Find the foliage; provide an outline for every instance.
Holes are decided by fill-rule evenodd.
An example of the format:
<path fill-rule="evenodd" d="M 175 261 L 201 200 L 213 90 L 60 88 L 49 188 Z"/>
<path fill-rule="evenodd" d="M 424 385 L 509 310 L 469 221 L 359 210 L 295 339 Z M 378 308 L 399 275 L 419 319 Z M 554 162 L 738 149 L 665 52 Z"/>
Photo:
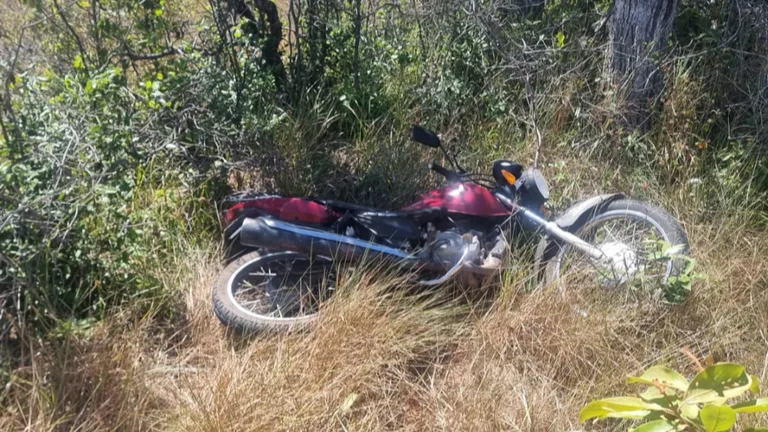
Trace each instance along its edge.
<path fill-rule="evenodd" d="M 112 307 L 137 298 L 155 305 L 168 293 L 149 270 L 163 267 L 180 240 L 204 241 L 215 229 L 215 202 L 229 188 L 253 187 L 270 192 L 319 195 L 384 207 L 401 205 L 434 181 L 422 169 L 428 155 L 405 139 L 408 124 L 418 122 L 440 131 L 469 169 L 486 170 L 492 159 L 511 158 L 532 163 L 537 152 L 537 129 L 543 136 L 540 165 L 563 193 L 552 201 L 566 204 L 583 184 L 644 194 L 634 179 L 656 182 L 652 190 L 673 188 L 696 199 L 698 220 L 705 221 L 728 207 L 752 205 L 759 211 L 750 224 L 764 224 L 762 197 L 768 190 L 763 121 L 768 105 L 762 94 L 768 10 L 760 1 L 740 0 L 736 9 L 727 0 L 681 2 L 668 57 L 660 59 L 666 85 L 654 128 L 646 133 L 623 130 L 613 88 L 602 72 L 605 37 L 604 26 L 611 2 L 559 1 L 508 8 L 500 2 L 377 2 L 297 0 L 279 4 L 283 28 L 279 64 L 264 55 L 271 36 L 267 14 L 250 2 L 78 1 L 37 0 L 25 3 L 20 20 L 1 33 L 0 66 L 3 78 L 0 150 L 0 299 L 17 324 L 27 315 L 39 324 L 50 318 L 78 320 L 104 316 Z M 690 289 L 692 261 L 683 277 L 672 281 L 675 301 Z M 583 165 L 615 166 L 631 176 L 609 178 L 608 172 L 593 176 Z M 240 3 L 256 17 L 250 22 Z"/>
<path fill-rule="evenodd" d="M 707 276 L 701 273 L 695 272 L 697 263 L 695 259 L 680 253 L 680 245 L 674 246 L 663 240 L 659 239 L 654 241 L 650 240 L 650 250 L 647 257 L 649 262 L 661 262 L 670 265 L 678 266 L 680 270 L 676 276 L 669 277 L 661 288 L 661 297 L 664 302 L 670 304 L 679 304 L 685 301 L 691 295 L 692 283 L 694 279 L 703 279 Z"/>
<path fill-rule="evenodd" d="M 768 39 L 768 6 L 760 0 L 681 0 L 668 52 L 658 59 L 665 84 L 653 127 L 646 132 L 624 130 L 617 89 L 603 73 L 609 1 L 414 1 L 306 0 L 276 1 L 284 30 L 277 63 L 263 55 L 270 41 L 269 21 L 254 1 L 81 0 L 34 0 L 0 4 L 4 20 L 0 34 L 0 349 L 3 404 L 11 396 L 33 398 L 19 429 L 53 429 L 84 421 L 86 431 L 117 425 L 138 405 L 136 425 L 156 419 L 150 408 L 169 402 L 156 370 L 177 370 L 185 383 L 222 381 L 205 389 L 179 388 L 174 418 L 201 429 L 227 419 L 239 428 L 270 429 L 296 419 L 289 403 L 275 411 L 274 400 L 299 397 L 315 421 L 324 422 L 324 406 L 352 406 L 345 418 L 367 411 L 359 429 L 396 428 L 412 417 L 411 406 L 426 406 L 422 430 L 445 418 L 469 429 L 492 419 L 497 430 L 520 424 L 536 430 L 569 423 L 574 412 L 562 409 L 603 384 L 596 368 L 610 374 L 647 361 L 684 342 L 675 335 L 707 333 L 718 339 L 714 346 L 763 361 L 764 347 L 742 337 L 746 329 L 760 329 L 766 319 L 762 285 L 765 263 L 764 226 L 768 187 L 766 71 Z M 454 337 L 456 323 L 437 317 L 425 324 L 421 316 L 402 306 L 405 321 L 365 311 L 388 303 L 369 300 L 339 305 L 345 312 L 329 316 L 334 323 L 311 339 L 295 335 L 251 348 L 256 355 L 246 370 L 210 320 L 207 278 L 216 272 L 215 256 L 191 262 L 190 252 L 209 248 L 217 230 L 215 202 L 232 189 L 255 188 L 261 191 L 335 198 L 394 208 L 438 181 L 421 168 L 435 155 L 406 141 L 406 130 L 412 122 L 436 129 L 470 169 L 486 172 L 492 159 L 516 159 L 529 165 L 540 152 L 539 166 L 553 183 L 555 212 L 582 195 L 618 190 L 666 205 L 686 223 L 699 256 L 665 287 L 665 301 L 676 303 L 688 295 L 700 272 L 707 275 L 691 301 L 664 312 L 600 307 L 607 298 L 591 298 L 588 306 L 601 312 L 577 321 L 568 300 L 529 296 L 518 305 L 502 303 L 480 321 L 462 320 L 462 337 Z M 130 345 L 97 331 L 116 317 L 131 322 L 165 321 Z M 727 409 L 754 410 L 755 406 L 697 404 L 696 424 L 730 418 Z M 468 356 L 443 356 L 455 339 L 459 352 L 477 353 L 479 361 L 444 370 L 444 361 L 461 362 Z M 49 371 L 19 361 L 23 352 L 52 354 Z M 302 367 L 261 371 L 278 350 Z M 496 414 L 497 400 L 522 393 L 522 409 Z M 238 408 L 236 415 L 211 411 L 209 393 L 221 390 L 225 401 L 212 409 Z M 263 398 L 230 398 L 229 385 L 253 395 L 266 388 Z M 191 321 L 192 330 L 166 324 L 180 314 Z M 31 417 L 65 424 L 45 428 L 27 424 Z M 189 336 L 195 343 L 168 351 L 166 344 Z M 519 298 L 517 285 L 507 284 L 503 298 Z M 321 429 L 329 425 L 297 424 L 292 429 Z M 656 422 L 684 421 L 664 412 Z M 421 352 L 439 353 L 419 365 Z M 446 376 L 459 370 L 472 370 L 471 376 Z M 248 6 L 256 20 L 247 19 L 240 5 Z M 680 398 L 689 390 L 664 389 Z M 416 404 L 391 403 L 393 395 Z M 188 359 L 200 359 L 200 367 L 189 368 Z M 422 381 L 433 383 L 429 391 L 419 391 Z M 258 413 L 258 419 L 244 419 L 240 413 Z M 359 328 L 378 337 L 359 337 Z M 366 395 L 347 404 L 345 396 Z M 627 338 L 644 341 L 627 347 Z M 662 244 L 659 259 L 669 259 Z"/>
<path fill-rule="evenodd" d="M 159 261 L 176 237 L 188 231 L 187 219 L 205 209 L 198 200 L 206 197 L 206 187 L 198 188 L 192 174 L 181 160 L 183 156 L 174 144 L 141 129 L 147 125 L 163 121 L 164 109 L 151 106 L 153 101 L 163 99 L 164 83 L 145 86 L 146 92 L 130 92 L 125 85 L 125 77 L 121 69 L 111 68 L 86 78 L 74 73 L 63 77 L 31 77 L 17 88 L 16 115 L 25 120 L 14 132 L 21 146 L 3 147 L 2 173 L 4 218 L 0 239 L 7 260 L 0 269 L 9 290 L 20 290 L 25 308 L 35 318 L 94 315 L 101 316 L 108 304 L 119 304 L 127 297 L 158 297 L 160 286 L 144 272 L 148 265 Z M 182 190 L 192 186 L 197 190 L 192 197 Z"/>
<path fill-rule="evenodd" d="M 698 373 L 690 382 L 677 371 L 661 365 L 651 367 L 638 377 L 628 377 L 628 384 L 644 384 L 648 387 L 636 397 L 617 397 L 598 400 L 590 403 L 581 410 L 580 418 L 582 422 L 592 419 L 619 418 L 641 420 L 645 423 L 629 430 L 638 432 L 645 431 L 668 431 L 689 430 L 707 432 L 729 431 L 736 425 L 738 413 L 768 412 L 768 398 L 753 399 L 736 402 L 728 401 L 741 398 L 747 392 L 757 395 L 760 391 L 758 378 L 748 374 L 742 365 L 731 363 L 717 363 L 709 366 Z M 764 430 L 764 428 L 751 428 L 752 431 Z"/>

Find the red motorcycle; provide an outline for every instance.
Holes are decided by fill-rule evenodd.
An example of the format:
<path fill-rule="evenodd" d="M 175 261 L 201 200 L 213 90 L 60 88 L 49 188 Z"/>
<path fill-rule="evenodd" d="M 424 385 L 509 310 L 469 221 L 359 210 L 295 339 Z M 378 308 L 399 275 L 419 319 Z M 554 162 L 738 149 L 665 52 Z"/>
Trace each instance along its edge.
<path fill-rule="evenodd" d="M 678 222 L 662 209 L 646 203 L 628 199 L 619 193 L 596 196 L 575 205 L 554 221 L 547 221 L 543 207 L 550 195 L 546 181 L 540 170 L 505 160 L 493 162 L 492 177 L 469 173 L 446 150 L 435 133 L 415 125 L 412 131 L 413 140 L 442 151 L 456 169 L 452 170 L 432 163 L 430 169 L 446 178 L 447 184 L 398 211 L 389 211 L 329 200 L 241 194 L 229 200 L 235 203 L 222 214 L 227 244 L 237 255 L 220 275 L 213 289 L 214 312 L 222 322 L 239 330 L 286 329 L 307 323 L 315 317 L 324 301 L 333 295 L 337 274 L 344 265 L 361 260 L 387 260 L 413 269 L 421 278 L 414 283 L 429 286 L 439 285 L 455 277 L 466 283 L 479 284 L 499 271 L 512 251 L 508 241 L 522 231 L 543 234 L 535 253 L 535 273 L 546 282 L 561 288 L 577 285 L 569 276 L 578 274 L 580 286 L 587 278 L 606 288 L 627 286 L 637 281 L 666 280 L 683 272 L 684 262 L 670 257 L 671 253 L 686 254 L 689 248 L 686 234 Z"/>

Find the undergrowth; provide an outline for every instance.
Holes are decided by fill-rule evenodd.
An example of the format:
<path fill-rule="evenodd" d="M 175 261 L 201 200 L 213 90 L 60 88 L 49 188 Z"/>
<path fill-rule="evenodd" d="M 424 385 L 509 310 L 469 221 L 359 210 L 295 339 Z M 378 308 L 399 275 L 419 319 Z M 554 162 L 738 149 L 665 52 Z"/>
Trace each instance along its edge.
<path fill-rule="evenodd" d="M 768 318 L 766 208 L 765 47 L 768 11 L 760 1 L 682 2 L 667 56 L 659 59 L 665 86 L 650 130 L 628 130 L 623 123 L 618 89 L 603 74 L 604 37 L 598 24 L 608 10 L 606 2 L 551 2 L 517 11 L 484 2 L 277 2 L 285 37 L 279 45 L 280 63 L 269 57 L 268 16 L 249 24 L 220 2 L 44 1 L 18 3 L 11 0 L 0 5 L 5 21 L 0 29 L 1 106 L 0 169 L 0 425 L 3 430 L 499 430 L 581 430 L 577 412 L 587 401 L 626 390 L 617 378 L 662 362 L 690 374 L 682 349 L 743 364 L 764 382 L 768 371 Z M 688 301 L 674 306 L 619 301 L 621 296 L 583 291 L 560 293 L 535 288 L 526 258 L 481 292 L 465 292 L 460 286 L 433 293 L 414 293 L 406 282 L 382 271 L 356 272 L 309 332 L 240 338 L 227 333 L 211 313 L 210 286 L 221 267 L 216 203 L 232 188 L 331 198 L 396 209 L 440 181 L 424 167 L 442 156 L 407 140 L 408 126 L 416 122 L 437 130 L 469 170 L 487 173 L 493 159 L 537 160 L 553 191 L 550 208 L 556 214 L 583 197 L 616 190 L 661 205 L 682 222 L 690 237 L 698 274 Z M 604 430 L 619 430 L 628 424 L 605 422 Z"/>

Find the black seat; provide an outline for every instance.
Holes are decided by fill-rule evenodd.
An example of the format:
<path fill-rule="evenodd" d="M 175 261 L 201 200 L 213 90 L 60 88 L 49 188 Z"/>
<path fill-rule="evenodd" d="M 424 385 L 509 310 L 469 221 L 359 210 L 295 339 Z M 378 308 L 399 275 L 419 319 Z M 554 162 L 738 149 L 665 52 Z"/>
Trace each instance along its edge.
<path fill-rule="evenodd" d="M 356 204 L 333 200 L 323 200 L 322 203 L 331 208 L 335 210 L 350 210 L 356 212 L 385 212 L 387 211 L 369 207 L 363 206 Z"/>
<path fill-rule="evenodd" d="M 422 224 L 446 215 L 446 211 L 441 208 L 430 208 L 406 211 L 396 211 L 379 209 L 340 201 L 330 200 L 320 201 L 327 206 L 335 210 L 347 210 L 352 212 L 356 215 L 361 215 L 367 219 L 397 219 L 406 218 L 411 220 L 418 225 Z"/>

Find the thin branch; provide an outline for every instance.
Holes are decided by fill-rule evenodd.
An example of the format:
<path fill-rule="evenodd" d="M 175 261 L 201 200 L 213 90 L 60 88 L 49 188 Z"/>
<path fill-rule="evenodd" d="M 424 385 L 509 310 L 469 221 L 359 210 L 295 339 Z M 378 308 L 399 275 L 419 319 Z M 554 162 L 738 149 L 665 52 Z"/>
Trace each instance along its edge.
<path fill-rule="evenodd" d="M 421 46 L 421 50 L 420 54 L 421 54 L 422 61 L 426 60 L 427 51 L 426 46 L 423 35 L 423 31 L 421 23 L 421 18 L 418 11 L 416 7 L 416 1 L 412 0 L 412 5 L 414 12 L 416 20 L 418 37 L 419 37 L 419 41 Z"/>
<path fill-rule="evenodd" d="M 355 38 L 354 47 L 354 74 L 355 72 L 354 80 L 355 88 L 359 90 L 360 84 L 360 50 L 361 28 L 362 24 L 361 5 L 361 0 L 355 0 L 355 27 L 354 34 Z"/>
<path fill-rule="evenodd" d="M 26 28 L 22 28 L 19 35 L 13 59 L 7 71 L 7 77 L 4 78 L 8 81 L 3 83 L 5 98 L 0 97 L 0 105 L 6 105 L 0 108 L 0 127 L 3 132 L 3 137 L 10 147 L 11 141 L 9 132 L 2 115 L 2 109 L 3 107 L 8 116 L 11 124 L 16 125 L 17 123 L 11 99 L 12 99 L 10 88 L 10 81 L 15 80 L 15 71 Z M 20 153 L 22 148 L 19 146 L 16 150 Z"/>
<path fill-rule="evenodd" d="M 116 55 L 121 57 L 125 57 L 133 61 L 149 61 L 156 60 L 171 56 L 179 55 L 183 55 L 184 53 L 181 49 L 177 48 L 171 48 L 167 50 L 159 53 L 145 54 L 138 54 L 128 51 Z"/>
<path fill-rule="evenodd" d="M 79 36 L 75 30 L 70 24 L 62 10 L 59 5 L 58 0 L 53 0 L 54 7 L 56 8 L 56 11 L 61 18 L 68 30 L 71 34 L 75 41 L 80 51 L 82 63 L 86 73 L 90 74 L 89 69 L 87 64 L 87 60 L 86 51 L 82 42 Z"/>
<path fill-rule="evenodd" d="M 534 168 L 537 168 L 540 155 L 540 151 L 542 146 L 542 135 L 537 122 L 537 112 L 535 100 L 535 93 L 530 83 L 530 76 L 528 73 L 525 78 L 526 96 L 531 111 L 532 125 L 535 131 L 537 140 L 537 145 L 533 164 Z"/>
<path fill-rule="evenodd" d="M 11 143 L 10 135 L 9 135 L 7 127 L 3 118 L 2 112 L 0 110 L 0 128 L 2 131 L 4 140 L 10 145 Z M 0 103 L 3 103 L 2 98 L 0 98 Z"/>

